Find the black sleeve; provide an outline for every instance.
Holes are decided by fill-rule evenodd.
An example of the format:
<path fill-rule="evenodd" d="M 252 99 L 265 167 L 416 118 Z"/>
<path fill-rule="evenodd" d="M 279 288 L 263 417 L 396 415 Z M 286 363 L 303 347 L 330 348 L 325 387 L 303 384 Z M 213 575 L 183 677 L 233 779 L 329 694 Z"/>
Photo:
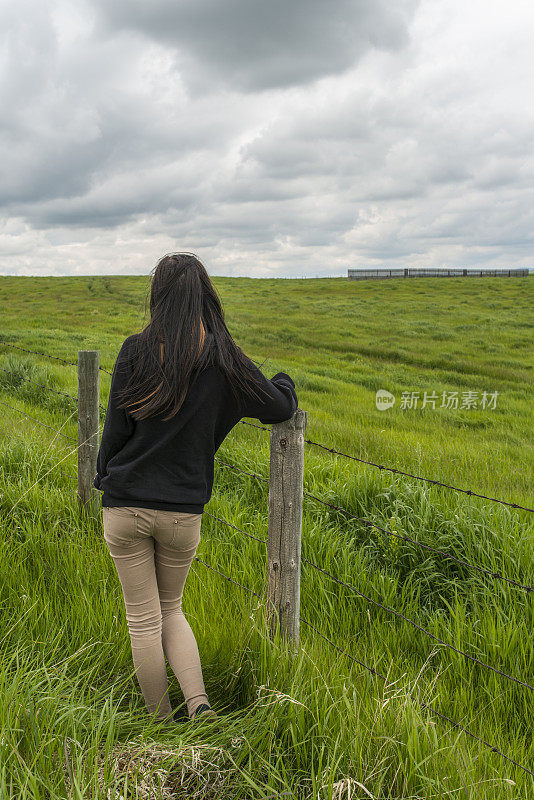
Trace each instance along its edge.
<path fill-rule="evenodd" d="M 250 370 L 257 379 L 257 383 L 251 381 L 252 390 L 245 392 L 242 399 L 241 416 L 256 418 L 261 422 L 265 424 L 280 422 L 290 419 L 298 407 L 298 400 L 293 379 L 287 373 L 278 372 L 269 380 L 252 361 L 248 359 Z M 255 395 L 251 394 L 253 388 Z"/>
<path fill-rule="evenodd" d="M 134 432 L 135 426 L 135 421 L 124 408 L 117 408 L 117 394 L 126 384 L 131 373 L 131 367 L 128 358 L 129 347 L 127 339 L 123 344 L 116 360 L 111 381 L 111 385 L 105 421 L 97 459 L 97 473 L 93 481 L 93 487 L 101 490 L 100 480 L 107 474 L 107 463 L 124 445 Z"/>

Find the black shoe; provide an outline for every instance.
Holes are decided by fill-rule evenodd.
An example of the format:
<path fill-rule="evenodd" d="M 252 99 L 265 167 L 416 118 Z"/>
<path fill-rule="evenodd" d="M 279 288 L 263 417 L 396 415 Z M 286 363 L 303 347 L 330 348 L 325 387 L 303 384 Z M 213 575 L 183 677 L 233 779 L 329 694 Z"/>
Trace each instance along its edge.
<path fill-rule="evenodd" d="M 179 709 L 173 713 L 173 720 L 175 723 L 179 723 L 187 721 L 188 717 L 183 712 L 183 710 Z"/>
<path fill-rule="evenodd" d="M 191 718 L 191 721 L 196 720 L 200 718 L 204 719 L 208 719 L 217 718 L 217 714 L 208 704 L 202 703 L 195 710 Z"/>

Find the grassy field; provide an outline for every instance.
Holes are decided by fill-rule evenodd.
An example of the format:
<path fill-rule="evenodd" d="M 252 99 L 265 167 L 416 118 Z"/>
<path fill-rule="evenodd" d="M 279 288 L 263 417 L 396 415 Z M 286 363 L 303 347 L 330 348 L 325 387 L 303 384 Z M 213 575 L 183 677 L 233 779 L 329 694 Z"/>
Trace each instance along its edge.
<path fill-rule="evenodd" d="M 76 500 L 76 441 L 76 402 L 36 384 L 77 395 L 76 367 L 0 344 L 1 451 L 0 798 L 255 798 L 284 797 L 329 799 L 533 798 L 534 778 L 435 715 L 434 708 L 534 772 L 533 692 L 445 647 L 404 621 L 303 563 L 301 613 L 320 633 L 302 624 L 299 655 L 293 658 L 283 640 L 268 638 L 261 601 L 196 561 L 184 594 L 184 608 L 198 640 L 209 698 L 225 717 L 220 728 L 159 725 L 148 720 L 133 668 L 120 586 L 102 535 L 102 519 L 80 514 Z M 280 369 L 294 377 L 301 407 L 307 411 L 307 438 L 361 458 L 532 508 L 534 477 L 533 408 L 533 278 L 433 279 L 351 282 L 345 279 L 274 279 L 214 278 L 232 335 L 269 378 Z M 397 611 L 445 642 L 529 684 L 534 684 L 533 595 L 525 590 L 372 528 L 305 496 L 302 554 L 373 600 Z M 365 465 L 306 444 L 304 489 L 383 527 L 528 586 L 534 585 L 533 514 Z M 111 371 L 122 340 L 147 322 L 148 277 L 0 277 L 1 341 L 76 362 L 78 349 L 100 349 L 102 366 Z M 198 557 L 260 594 L 265 574 L 265 546 L 205 514 Z M 265 483 L 216 463 L 214 492 L 206 510 L 261 538 L 267 537 L 267 492 Z M 269 433 L 238 423 L 217 455 L 241 468 L 268 477 Z M 469 392 L 497 394 L 495 408 L 441 408 L 442 392 Z M 404 392 L 437 393 L 436 407 L 402 408 Z M 396 395 L 393 408 L 377 410 L 374 393 L 380 388 Z M 169 668 L 172 705 L 182 705 L 182 694 Z M 101 372 L 101 404 L 107 406 L 110 377 Z M 387 675 L 385 683 L 340 651 Z M 12 406 L 62 432 L 63 437 L 8 407 Z"/>

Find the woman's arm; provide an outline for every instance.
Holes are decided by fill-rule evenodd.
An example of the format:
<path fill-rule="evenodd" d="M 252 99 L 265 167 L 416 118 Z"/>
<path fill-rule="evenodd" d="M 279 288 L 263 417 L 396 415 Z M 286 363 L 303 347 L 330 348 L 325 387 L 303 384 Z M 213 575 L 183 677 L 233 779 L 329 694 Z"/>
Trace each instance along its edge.
<path fill-rule="evenodd" d="M 116 360 L 113 372 L 105 421 L 97 459 L 97 473 L 93 482 L 94 488 L 101 489 L 100 483 L 107 473 L 107 463 L 115 454 L 119 452 L 135 430 L 135 421 L 124 408 L 117 408 L 117 401 L 118 393 L 126 384 L 131 374 L 131 364 L 128 358 L 128 346 L 129 338 L 123 344 Z"/>
<path fill-rule="evenodd" d="M 257 418 L 260 422 L 267 424 L 284 421 L 291 418 L 298 407 L 298 400 L 293 379 L 286 373 L 280 371 L 269 380 L 249 358 L 251 368 L 257 379 L 259 386 L 252 384 L 259 397 L 247 392 L 243 399 L 243 407 L 241 411 L 241 416 Z"/>

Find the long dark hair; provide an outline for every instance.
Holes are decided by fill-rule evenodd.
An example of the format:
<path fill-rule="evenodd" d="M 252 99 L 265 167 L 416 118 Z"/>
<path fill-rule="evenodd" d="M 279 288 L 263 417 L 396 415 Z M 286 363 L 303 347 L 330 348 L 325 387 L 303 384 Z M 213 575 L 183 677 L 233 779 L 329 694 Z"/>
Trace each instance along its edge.
<path fill-rule="evenodd" d="M 251 392 L 258 397 L 252 385 L 257 382 L 243 351 L 234 341 L 225 323 L 222 304 L 205 267 L 193 253 L 174 253 L 163 256 L 154 269 L 150 290 L 150 321 L 136 337 L 132 352 L 133 370 L 128 382 L 120 393 L 118 408 L 126 408 L 134 419 L 139 420 L 170 409 L 164 421 L 174 417 L 183 404 L 191 381 L 201 370 L 217 364 L 226 375 L 239 408 L 243 392 Z"/>

